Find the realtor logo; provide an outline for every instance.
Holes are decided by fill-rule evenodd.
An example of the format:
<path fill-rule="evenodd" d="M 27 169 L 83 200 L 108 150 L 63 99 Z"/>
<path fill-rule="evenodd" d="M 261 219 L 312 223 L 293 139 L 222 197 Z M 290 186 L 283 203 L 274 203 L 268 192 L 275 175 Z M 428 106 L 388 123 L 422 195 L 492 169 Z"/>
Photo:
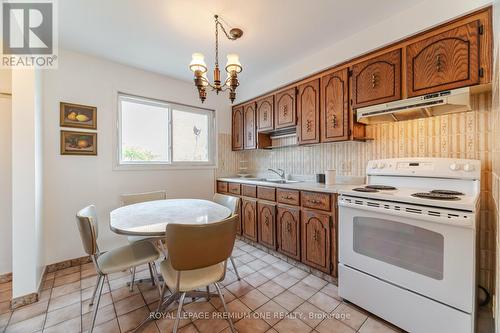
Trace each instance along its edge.
<path fill-rule="evenodd" d="M 55 68 L 55 62 L 58 56 L 54 53 L 55 49 L 54 41 L 57 41 L 55 34 L 55 5 L 53 0 L 31 0 L 30 2 L 23 0 L 3 0 L 2 15 L 3 20 L 2 29 L 3 44 L 2 67 L 24 67 Z"/>

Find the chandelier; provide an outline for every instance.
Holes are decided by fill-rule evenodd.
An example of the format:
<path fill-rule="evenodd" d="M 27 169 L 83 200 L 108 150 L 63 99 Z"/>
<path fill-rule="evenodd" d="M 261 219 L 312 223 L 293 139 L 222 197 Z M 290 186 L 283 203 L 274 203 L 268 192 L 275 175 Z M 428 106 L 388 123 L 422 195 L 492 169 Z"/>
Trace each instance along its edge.
<path fill-rule="evenodd" d="M 233 28 L 227 33 L 225 28 L 219 20 L 218 15 L 214 15 L 215 23 L 215 67 L 213 75 L 213 84 L 208 80 L 206 75 L 207 71 L 207 67 L 204 59 L 204 55 L 200 53 L 193 53 L 191 62 L 189 66 L 190 70 L 194 72 L 194 83 L 198 90 L 200 100 L 204 103 L 207 93 L 207 88 L 209 87 L 218 94 L 219 92 L 229 90 L 229 99 L 234 102 L 236 95 L 236 88 L 238 87 L 239 83 L 237 75 L 243 70 L 237 54 L 227 54 L 227 63 L 225 69 L 227 73 L 227 77 L 222 84 L 218 60 L 219 46 L 218 33 L 220 28 L 229 40 L 237 40 L 243 35 L 243 31 L 238 28 Z"/>

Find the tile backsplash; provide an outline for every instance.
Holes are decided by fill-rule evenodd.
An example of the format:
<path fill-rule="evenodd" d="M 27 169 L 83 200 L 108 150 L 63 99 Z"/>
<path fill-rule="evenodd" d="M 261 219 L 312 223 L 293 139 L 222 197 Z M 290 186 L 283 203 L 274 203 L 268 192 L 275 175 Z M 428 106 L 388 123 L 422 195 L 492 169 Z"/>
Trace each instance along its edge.
<path fill-rule="evenodd" d="M 268 168 L 281 168 L 291 175 L 312 175 L 328 169 L 336 169 L 338 175 L 364 176 L 367 162 L 372 159 L 404 157 L 445 157 L 477 159 L 481 160 L 482 169 L 481 190 L 481 213 L 479 231 L 479 283 L 490 291 L 494 291 L 495 281 L 495 254 L 496 230 L 492 189 L 492 136 L 491 93 L 483 93 L 472 96 L 471 101 L 474 112 L 459 113 L 430 118 L 383 124 L 371 125 L 367 127 L 367 136 L 375 139 L 367 142 L 344 142 L 282 148 L 273 150 L 258 150 L 235 152 L 231 151 L 231 134 L 219 134 L 219 165 L 217 176 L 235 176 L 238 172 L 241 160 L 246 162 L 250 174 L 264 175 Z M 290 144 L 289 139 L 281 139 L 283 142 L 273 142 L 273 144 Z"/>

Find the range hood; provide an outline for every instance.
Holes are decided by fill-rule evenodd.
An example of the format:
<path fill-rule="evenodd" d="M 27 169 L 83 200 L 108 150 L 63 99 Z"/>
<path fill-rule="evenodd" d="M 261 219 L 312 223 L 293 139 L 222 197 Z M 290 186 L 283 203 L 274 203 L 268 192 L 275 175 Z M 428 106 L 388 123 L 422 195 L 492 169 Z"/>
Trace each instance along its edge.
<path fill-rule="evenodd" d="M 471 111 L 470 100 L 471 88 L 466 87 L 453 90 L 449 90 L 397 101 L 357 109 L 357 121 L 366 124 L 371 124 L 400 121 L 420 118 L 424 118 L 458 112 Z"/>

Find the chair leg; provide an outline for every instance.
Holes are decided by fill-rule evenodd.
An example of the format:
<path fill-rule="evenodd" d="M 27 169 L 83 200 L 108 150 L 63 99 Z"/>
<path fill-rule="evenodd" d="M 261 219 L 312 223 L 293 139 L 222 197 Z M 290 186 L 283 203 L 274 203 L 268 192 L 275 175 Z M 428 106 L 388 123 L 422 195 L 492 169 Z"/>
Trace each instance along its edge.
<path fill-rule="evenodd" d="M 150 263 L 148 263 L 149 270 L 151 278 L 152 284 L 154 286 L 156 281 L 155 276 L 154 278 L 153 273 L 152 264 Z"/>
<path fill-rule="evenodd" d="M 158 305 L 156 312 L 159 313 L 161 309 L 163 302 L 163 300 L 167 287 L 166 283 L 163 283 L 163 286 L 160 286 L 160 297 Z"/>
<path fill-rule="evenodd" d="M 132 270 L 130 285 L 129 290 L 131 293 L 133 290 L 133 288 L 135 280 L 136 267 L 133 267 Z"/>
<path fill-rule="evenodd" d="M 178 328 L 180 320 L 181 312 L 182 314 L 182 308 L 186 294 L 185 292 L 181 294 L 181 296 L 179 300 L 179 304 L 177 313 L 173 329 L 173 333 L 177 333 Z"/>
<path fill-rule="evenodd" d="M 96 294 L 101 277 L 101 275 L 98 275 L 97 277 L 97 281 L 91 297 L 90 300 L 90 301 L 89 305 L 93 305 L 95 296 Z"/>
<path fill-rule="evenodd" d="M 217 282 L 213 284 L 215 285 L 215 286 L 220 298 L 223 305 L 224 310 L 227 316 L 227 319 L 229 323 L 230 327 L 232 333 L 236 333 L 236 331 L 235 329 L 230 315 L 225 301 L 223 295 L 219 286 Z"/>
<path fill-rule="evenodd" d="M 150 265 L 150 266 L 152 270 L 152 278 L 154 282 L 158 288 L 160 296 L 161 296 L 162 292 L 162 290 L 158 277 L 159 276 L 158 273 L 155 262 L 152 262 Z"/>
<path fill-rule="evenodd" d="M 210 301 L 210 290 L 208 285 L 206 288 L 206 290 L 207 298 L 206 296 L 207 301 Z"/>
<path fill-rule="evenodd" d="M 238 272 L 237 268 L 234 261 L 233 257 L 231 255 L 230 260 L 231 262 L 233 267 L 238 280 L 242 280 L 241 279 Z"/>
<path fill-rule="evenodd" d="M 94 308 L 92 314 L 91 320 L 91 324 L 89 329 L 89 333 L 92 333 L 94 328 L 95 323 L 100 301 L 104 283 L 105 281 L 105 276 L 101 274 L 99 280 L 98 284 L 98 288 L 96 296 L 97 297 Z"/>

